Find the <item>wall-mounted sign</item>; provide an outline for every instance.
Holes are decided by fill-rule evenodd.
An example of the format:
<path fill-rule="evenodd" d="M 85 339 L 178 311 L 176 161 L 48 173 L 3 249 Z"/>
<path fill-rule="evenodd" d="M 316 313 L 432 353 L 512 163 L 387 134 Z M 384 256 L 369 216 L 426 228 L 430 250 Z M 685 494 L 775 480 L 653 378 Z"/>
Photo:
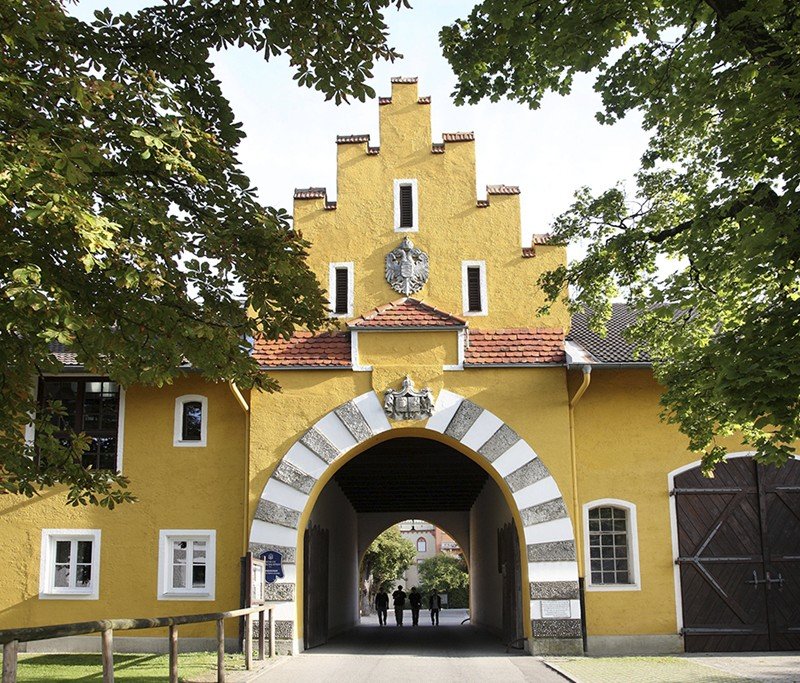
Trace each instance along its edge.
<path fill-rule="evenodd" d="M 265 562 L 266 583 L 274 583 L 278 578 L 284 578 L 284 574 L 282 566 L 282 553 L 270 550 L 272 551 L 266 551 L 261 554 L 261 557 Z"/>
<path fill-rule="evenodd" d="M 571 618 L 571 605 L 569 600 L 540 600 L 541 618 L 544 619 L 556 619 Z"/>

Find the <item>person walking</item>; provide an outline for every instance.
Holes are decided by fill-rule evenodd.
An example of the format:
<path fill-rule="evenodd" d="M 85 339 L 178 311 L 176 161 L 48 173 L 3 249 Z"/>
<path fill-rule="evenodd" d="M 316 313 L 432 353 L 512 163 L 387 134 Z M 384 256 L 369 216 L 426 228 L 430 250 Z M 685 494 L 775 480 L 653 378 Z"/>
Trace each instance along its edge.
<path fill-rule="evenodd" d="M 400 584 L 397 589 L 392 594 L 396 620 L 396 626 L 403 626 L 403 611 L 407 595 L 402 589 Z"/>
<path fill-rule="evenodd" d="M 422 602 L 422 595 L 417 591 L 416 587 L 412 587 L 408 597 L 411 609 L 412 619 L 412 625 L 417 627 L 419 619 L 419 615 Z"/>
<path fill-rule="evenodd" d="M 439 614 L 441 607 L 441 597 L 435 587 L 431 592 L 428 599 L 432 625 L 439 626 Z"/>
<path fill-rule="evenodd" d="M 389 597 L 383 586 L 382 586 L 375 597 L 375 606 L 379 620 L 379 625 L 383 626 L 387 624 L 387 617 L 389 601 Z"/>

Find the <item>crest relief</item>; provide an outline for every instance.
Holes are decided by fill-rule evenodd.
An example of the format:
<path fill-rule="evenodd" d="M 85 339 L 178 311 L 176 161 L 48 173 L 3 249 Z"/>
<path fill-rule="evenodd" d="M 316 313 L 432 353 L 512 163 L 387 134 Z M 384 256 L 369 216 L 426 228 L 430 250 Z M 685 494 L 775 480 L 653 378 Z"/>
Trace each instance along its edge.
<path fill-rule="evenodd" d="M 427 386 L 419 391 L 415 390 L 412 379 L 407 375 L 404 380 L 400 390 L 387 389 L 384 394 L 384 411 L 389 418 L 396 420 L 415 420 L 428 418 L 432 415 L 434 406 L 432 392 Z"/>
<path fill-rule="evenodd" d="M 428 280 L 429 274 L 429 263 L 427 253 L 415 247 L 412 241 L 406 237 L 399 246 L 390 252 L 385 259 L 385 276 L 388 283 L 396 292 L 408 296 L 421 290 Z"/>

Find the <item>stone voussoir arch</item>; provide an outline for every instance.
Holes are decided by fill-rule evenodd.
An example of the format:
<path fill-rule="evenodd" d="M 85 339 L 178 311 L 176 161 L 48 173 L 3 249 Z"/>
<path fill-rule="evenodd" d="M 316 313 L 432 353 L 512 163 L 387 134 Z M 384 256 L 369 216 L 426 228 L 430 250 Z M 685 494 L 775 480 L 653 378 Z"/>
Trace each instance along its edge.
<path fill-rule="evenodd" d="M 476 454 L 484 469 L 492 468 L 507 487 L 522 524 L 526 550 L 528 587 L 529 610 L 532 639 L 581 639 L 581 620 L 574 530 L 558 485 L 535 451 L 508 425 L 492 413 L 460 395 L 442 389 L 425 428 L 456 441 Z M 255 556 L 272 549 L 283 554 L 284 577 L 267 586 L 267 600 L 280 602 L 276 614 L 276 637 L 292 641 L 294 650 L 298 649 L 299 637 L 295 628 L 297 617 L 297 549 L 303 538 L 299 523 L 307 506 L 312 505 L 311 494 L 319 479 L 346 453 L 369 439 L 393 429 L 376 394 L 371 390 L 335 408 L 310 427 L 287 452 L 276 467 L 261 494 L 250 530 L 249 547 Z M 547 618 L 551 613 L 547 605 L 557 601 L 562 614 L 568 602 L 568 617 Z"/>

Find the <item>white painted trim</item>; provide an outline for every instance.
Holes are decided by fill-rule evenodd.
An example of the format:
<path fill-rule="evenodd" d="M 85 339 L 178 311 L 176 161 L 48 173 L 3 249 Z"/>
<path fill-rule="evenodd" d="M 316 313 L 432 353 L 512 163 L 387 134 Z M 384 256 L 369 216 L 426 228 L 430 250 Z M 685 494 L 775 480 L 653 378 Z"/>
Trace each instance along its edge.
<path fill-rule="evenodd" d="M 351 360 L 352 370 L 359 372 L 372 371 L 372 366 L 362 365 L 360 363 L 358 341 L 358 332 L 352 329 L 350 333 L 351 349 Z"/>
<path fill-rule="evenodd" d="M 457 336 L 457 364 L 453 365 L 443 365 L 443 371 L 462 371 L 464 368 L 465 348 L 466 342 L 466 328 L 458 329 Z"/>
<path fill-rule="evenodd" d="M 565 350 L 567 362 L 567 365 L 580 364 L 584 363 L 587 364 L 597 363 L 597 360 L 581 345 L 576 342 L 567 340 L 565 343 Z"/>
<path fill-rule="evenodd" d="M 329 317 L 334 318 L 352 318 L 354 315 L 354 262 L 331 262 L 329 265 L 329 283 L 328 287 L 329 307 Z M 347 311 L 344 313 L 335 313 L 336 289 L 336 269 L 347 269 Z"/>
<path fill-rule="evenodd" d="M 426 428 L 443 434 L 464 399 L 459 395 L 442 388 L 439 393 L 436 400 L 433 413 L 426 423 Z"/>
<path fill-rule="evenodd" d="M 482 260 L 466 260 L 462 262 L 462 315 L 475 317 L 478 316 L 488 316 L 489 310 L 486 263 Z M 480 271 L 480 284 L 481 310 L 473 312 L 469 310 L 469 303 L 467 273 L 469 267 L 478 267 Z"/>
<path fill-rule="evenodd" d="M 462 444 L 477 452 L 500 428 L 504 423 L 501 419 L 488 410 L 483 410 L 461 439 L 460 440 Z"/>
<path fill-rule="evenodd" d="M 578 581 L 577 563 L 574 561 L 539 561 L 539 562 L 528 562 L 529 577 L 529 581 L 537 582 Z"/>
<path fill-rule="evenodd" d="M 29 414 L 30 422 L 25 427 L 25 441 L 27 446 L 33 446 L 35 441 L 35 427 L 36 409 L 34 408 L 33 412 Z M 35 407 L 38 406 L 38 400 L 39 378 L 34 375 L 32 382 L 31 395 Z"/>
<path fill-rule="evenodd" d="M 207 443 L 208 411 L 208 401 L 207 397 L 200 395 L 188 394 L 177 397 L 175 401 L 173 442 L 173 447 L 206 447 Z M 201 437 L 199 441 L 182 441 L 183 407 L 184 403 L 193 402 L 201 402 Z"/>
<path fill-rule="evenodd" d="M 584 504 L 582 510 L 584 554 L 584 565 L 585 587 L 587 591 L 641 591 L 641 580 L 639 559 L 638 535 L 636 505 L 628 501 L 610 498 L 594 500 Z M 591 569 L 588 513 L 591 508 L 609 506 L 622 508 L 627 511 L 628 525 L 627 531 L 629 554 L 629 575 L 632 575 L 633 580 L 630 584 L 594 585 L 591 581 Z"/>
<path fill-rule="evenodd" d="M 117 438 L 118 442 L 117 449 L 117 472 L 122 475 L 124 444 L 124 430 L 125 420 L 126 398 L 126 389 L 118 384 L 119 389 L 118 410 L 118 429 Z"/>
<path fill-rule="evenodd" d="M 270 478 L 267 483 L 262 494 L 262 499 L 274 502 L 302 513 L 308 501 L 308 495 L 274 478 Z"/>
<path fill-rule="evenodd" d="M 157 600 L 200 601 L 211 601 L 215 599 L 216 551 L 216 530 L 210 529 L 160 529 L 159 535 Z M 206 541 L 206 585 L 204 589 L 187 588 L 183 589 L 174 589 L 169 586 L 169 580 L 171 564 L 171 555 L 169 545 L 174 540 L 185 540 L 189 541 L 200 540 Z"/>
<path fill-rule="evenodd" d="M 99 600 L 100 570 L 101 529 L 42 529 L 40 560 L 39 585 L 39 599 L 48 600 Z M 55 542 L 59 540 L 78 541 L 92 540 L 91 584 L 89 589 L 67 589 L 54 587 Z"/>
<path fill-rule="evenodd" d="M 561 497 L 561 492 L 556 482 L 552 476 L 548 476 L 536 482 L 513 493 L 513 497 L 517 504 L 519 509 L 522 510 Z"/>
<path fill-rule="evenodd" d="M 560 541 L 571 540 L 575 539 L 571 521 L 569 517 L 560 518 L 527 526 L 523 530 L 526 544 L 534 544 Z"/>
<path fill-rule="evenodd" d="M 382 433 L 393 428 L 389 422 L 382 405 L 374 391 L 369 391 L 351 400 L 359 410 L 374 434 Z"/>
<path fill-rule="evenodd" d="M 393 183 L 394 209 L 394 232 L 419 232 L 418 201 L 418 184 L 416 179 L 395 179 Z M 411 228 L 400 228 L 400 187 L 404 185 L 410 185 L 412 189 L 412 222 L 413 224 Z"/>

